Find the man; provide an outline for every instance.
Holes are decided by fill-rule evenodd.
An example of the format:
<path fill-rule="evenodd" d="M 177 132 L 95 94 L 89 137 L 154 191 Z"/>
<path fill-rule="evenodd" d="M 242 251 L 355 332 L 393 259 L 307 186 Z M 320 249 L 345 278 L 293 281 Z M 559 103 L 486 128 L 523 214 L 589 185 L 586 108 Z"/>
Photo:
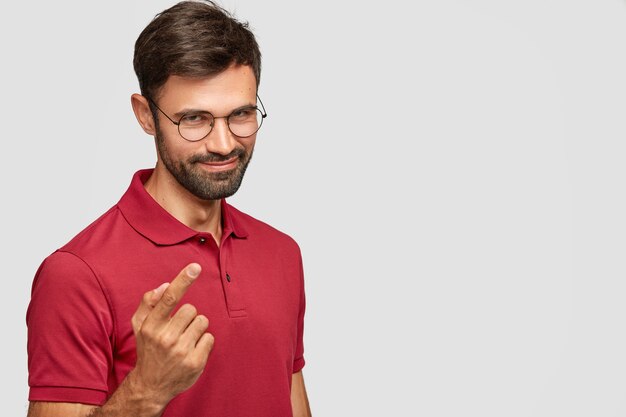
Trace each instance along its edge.
<path fill-rule="evenodd" d="M 142 32 L 135 45 L 134 65 L 142 92 L 131 96 L 133 110 L 144 132 L 155 137 L 157 160 L 155 169 L 138 171 L 120 202 L 43 262 L 35 278 L 27 316 L 29 361 L 30 417 L 205 416 L 311 416 L 301 371 L 304 364 L 302 339 L 305 302 L 301 257 L 297 244 L 286 235 L 228 205 L 224 199 L 237 191 L 252 155 L 256 136 L 266 114 L 257 92 L 260 74 L 260 51 L 250 30 L 212 2 L 182 2 L 159 14 Z"/>

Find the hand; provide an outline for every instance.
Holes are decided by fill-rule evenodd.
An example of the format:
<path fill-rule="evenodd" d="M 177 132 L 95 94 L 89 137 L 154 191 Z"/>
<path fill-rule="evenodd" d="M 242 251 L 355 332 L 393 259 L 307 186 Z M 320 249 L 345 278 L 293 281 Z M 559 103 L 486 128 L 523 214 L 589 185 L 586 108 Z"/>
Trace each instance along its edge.
<path fill-rule="evenodd" d="M 158 288 L 144 294 L 142 301 L 132 318 L 132 324 L 136 339 L 137 351 L 137 361 L 136 366 L 129 375 L 132 379 L 136 389 L 141 390 L 149 397 L 163 407 L 177 395 L 189 388 L 194 384 L 203 371 L 214 343 L 213 335 L 206 333 L 209 323 L 205 316 L 197 314 L 196 307 L 185 303 L 173 316 L 171 313 L 202 270 L 198 264 L 193 263 L 186 266 L 170 284 L 163 284 Z"/>

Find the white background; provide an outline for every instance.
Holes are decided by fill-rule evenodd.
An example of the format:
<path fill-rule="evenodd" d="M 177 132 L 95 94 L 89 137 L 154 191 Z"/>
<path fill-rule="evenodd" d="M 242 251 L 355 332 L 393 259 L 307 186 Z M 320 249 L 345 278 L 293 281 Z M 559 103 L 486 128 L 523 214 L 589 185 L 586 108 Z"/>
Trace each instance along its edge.
<path fill-rule="evenodd" d="M 626 414 L 626 199 L 623 192 L 626 181 L 626 5 L 618 0 L 329 1 L 297 2 L 230 0 L 222 3 L 253 26 L 264 55 L 260 94 L 270 115 L 259 135 L 255 157 L 240 192 L 230 202 L 297 238 L 304 252 L 308 298 L 305 377 L 315 416 L 617 416 Z M 65 1 L 12 2 L 0 12 L 1 211 L 3 288 L 0 309 L 4 325 L 0 360 L 3 415 L 25 416 L 27 404 L 26 328 L 24 318 L 33 276 L 41 260 L 119 200 L 136 169 L 154 166 L 153 140 L 140 130 L 130 109 L 129 95 L 138 90 L 131 63 L 134 40 L 153 15 L 174 3 L 167 1 Z"/>

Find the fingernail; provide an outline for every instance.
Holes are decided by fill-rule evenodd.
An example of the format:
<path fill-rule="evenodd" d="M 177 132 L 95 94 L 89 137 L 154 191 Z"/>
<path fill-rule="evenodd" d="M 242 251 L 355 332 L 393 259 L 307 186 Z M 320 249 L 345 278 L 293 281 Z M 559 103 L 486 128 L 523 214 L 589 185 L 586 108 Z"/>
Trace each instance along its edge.
<path fill-rule="evenodd" d="M 193 263 L 195 264 L 191 264 L 187 269 L 187 272 L 188 276 L 192 278 L 196 278 L 199 274 L 201 270 L 201 267 L 197 264 Z"/>

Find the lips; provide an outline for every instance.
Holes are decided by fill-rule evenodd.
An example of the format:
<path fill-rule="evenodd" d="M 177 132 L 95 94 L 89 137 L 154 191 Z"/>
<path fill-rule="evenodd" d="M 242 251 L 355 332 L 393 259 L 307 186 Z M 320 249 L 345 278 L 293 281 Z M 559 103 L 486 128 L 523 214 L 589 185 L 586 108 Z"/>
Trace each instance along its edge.
<path fill-rule="evenodd" d="M 204 169 L 214 172 L 224 171 L 233 169 L 237 166 L 239 158 L 238 157 L 234 157 L 224 161 L 200 162 Z"/>

